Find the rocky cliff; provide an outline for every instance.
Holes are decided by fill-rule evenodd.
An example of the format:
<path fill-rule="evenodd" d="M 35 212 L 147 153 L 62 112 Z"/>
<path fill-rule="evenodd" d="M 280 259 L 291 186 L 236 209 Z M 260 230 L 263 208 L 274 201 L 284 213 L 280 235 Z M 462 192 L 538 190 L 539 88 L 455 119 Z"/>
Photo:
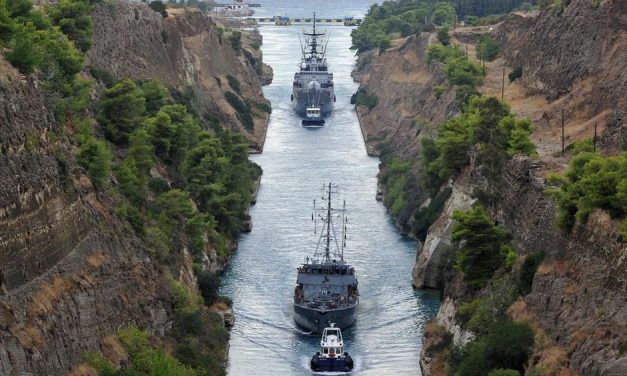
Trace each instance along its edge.
<path fill-rule="evenodd" d="M 168 326 L 169 295 L 162 275 L 143 253 L 143 245 L 132 234 L 130 226 L 116 219 L 109 199 L 97 193 L 87 178 L 76 174 L 77 164 L 42 92 L 42 82 L 20 75 L 0 57 L 0 131 L 2 135 L 0 211 L 0 375 L 32 374 L 43 375 L 64 375 L 80 362 L 85 352 L 100 350 L 104 339 L 123 325 L 135 324 L 162 335 Z"/>
<path fill-rule="evenodd" d="M 111 338 L 120 328 L 134 325 L 166 340 L 173 324 L 171 278 L 177 279 L 182 285 L 196 288 L 196 277 L 189 252 L 182 246 L 182 261 L 166 268 L 147 253 L 147 247 L 128 222 L 121 220 L 114 210 L 119 201 L 110 191 L 95 187 L 77 162 L 75 136 L 80 125 L 68 121 L 63 126 L 55 119 L 55 107 L 45 86 L 37 74 L 23 75 L 0 57 L 0 375 L 67 375 L 78 367 L 87 352 L 101 352 L 119 365 L 120 344 Z M 155 79 L 169 85 L 189 99 L 188 107 L 206 119 L 217 119 L 228 128 L 242 132 L 254 149 L 262 149 L 267 113 L 255 110 L 255 132 L 247 132 L 224 96 L 225 91 L 240 92 L 253 108 L 254 103 L 267 104 L 261 93 L 261 85 L 271 79 L 271 70 L 261 63 L 260 36 L 243 33 L 241 50 L 234 48 L 217 25 L 197 10 L 176 9 L 165 19 L 145 5 L 115 1 L 98 3 L 92 15 L 95 30 L 94 45 L 87 55 L 88 66 L 109 72 L 117 79 Z M 223 267 L 212 247 L 207 245 L 201 268 L 214 272 Z M 157 165 L 154 173 L 167 180 L 167 172 Z M 75 374 L 93 374 L 94 370 L 79 367 Z M 230 86 L 233 76 L 240 84 L 239 90 Z M 87 79 L 89 68 L 80 74 Z"/>
<path fill-rule="evenodd" d="M 512 235 L 512 244 L 522 260 L 529 255 L 541 252 L 547 256 L 535 275 L 531 292 L 512 305 L 507 313 L 515 320 L 530 322 L 536 332 L 536 348 L 526 367 L 529 374 L 614 375 L 627 373 L 627 357 L 623 349 L 627 338 L 625 258 L 627 254 L 616 223 L 604 212 L 596 211 L 584 225 L 578 225 L 569 235 L 555 226 L 557 205 L 545 192 L 547 171 L 562 171 L 570 155 L 559 155 L 561 112 L 565 113 L 566 145 L 592 136 L 597 122 L 600 149 L 605 154 L 617 154 L 623 147 L 626 76 L 625 3 L 620 1 L 600 1 L 598 7 L 593 2 L 573 0 L 555 5 L 540 13 L 516 13 L 495 27 L 457 29 L 452 32 L 453 42 L 467 49 L 470 60 L 474 59 L 474 45 L 482 33 L 491 33 L 500 44 L 502 57 L 485 65 L 488 72 L 479 90 L 483 93 L 500 97 L 503 74 L 522 66 L 522 80 L 505 83 L 504 97 L 517 115 L 530 118 L 536 128 L 533 138 L 538 148 L 539 158 L 518 157 L 509 161 L 503 170 L 500 197 L 490 208 L 491 217 Z M 363 54 L 355 76 L 366 90 L 379 96 L 378 104 L 371 109 L 358 107 L 365 139 L 372 153 L 381 153 L 383 158 L 415 161 L 420 149 L 419 136 L 434 136 L 438 125 L 459 111 L 455 103 L 455 90 L 445 84 L 446 78 L 437 64 L 429 64 L 425 58 L 428 45 L 436 42 L 435 35 L 422 35 L 396 41 L 392 48 L 377 56 Z M 449 333 L 455 345 L 467 344 L 474 336 L 456 323 L 455 313 L 468 291 L 452 268 L 451 215 L 455 209 L 467 209 L 475 202 L 477 189 L 485 188 L 486 180 L 471 157 L 471 163 L 455 178 L 439 188 L 451 192 L 418 248 L 413 280 L 415 287 L 443 288 L 443 304 L 436 320 L 427 327 L 421 362 L 424 374 L 445 375 L 446 363 L 440 352 L 434 351 Z M 411 225 L 410 215 L 398 223 L 400 227 Z M 431 200 L 416 203 L 415 208 L 428 207 Z"/>
<path fill-rule="evenodd" d="M 130 78 L 135 80 L 148 79 L 158 80 L 184 93 L 203 117 L 215 118 L 223 125 L 244 135 L 254 150 L 261 150 L 265 136 L 268 114 L 260 111 L 254 111 L 254 130 L 246 129 L 237 115 L 236 110 L 225 100 L 224 93 L 230 91 L 241 95 L 253 109 L 255 104 L 269 104 L 261 92 L 261 85 L 269 82 L 272 76 L 271 69 L 263 63 L 260 49 L 261 37 L 257 32 L 243 32 L 241 38 L 241 48 L 235 48 L 229 39 L 234 30 L 229 31 L 196 9 L 180 8 L 168 8 L 168 17 L 164 17 L 143 4 L 123 1 L 97 3 L 93 13 L 94 27 L 94 45 L 89 51 L 87 64 L 112 73 L 117 79 Z M 237 77 L 241 88 L 231 88 L 228 76 Z"/>

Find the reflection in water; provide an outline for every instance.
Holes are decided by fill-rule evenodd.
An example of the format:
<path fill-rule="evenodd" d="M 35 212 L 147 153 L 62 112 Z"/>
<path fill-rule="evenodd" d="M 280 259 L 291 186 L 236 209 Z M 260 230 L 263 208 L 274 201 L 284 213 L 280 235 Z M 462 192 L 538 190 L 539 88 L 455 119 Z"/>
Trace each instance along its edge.
<path fill-rule="evenodd" d="M 290 107 L 291 82 L 299 61 L 298 27 L 261 27 L 264 39 L 264 60 L 274 68 L 275 76 L 273 84 L 264 89 L 265 96 L 272 101 L 273 111 L 263 154 L 251 158 L 264 169 L 257 203 L 251 210 L 254 231 L 241 237 L 239 247 L 223 279 L 222 293 L 232 298 L 235 310 L 236 322 L 231 334 L 228 371 L 230 375 L 309 375 L 308 361 L 319 345 L 319 336 L 306 333 L 295 325 L 292 315 L 292 298 L 297 266 L 316 249 L 311 218 L 312 200 L 320 196 L 323 183 L 331 180 L 341 186 L 342 198 L 346 200 L 349 218 L 346 260 L 357 268 L 361 296 L 356 325 L 344 331 L 347 351 L 355 358 L 355 375 L 420 375 L 418 357 L 424 323 L 438 311 L 439 299 L 436 292 L 413 291 L 411 284 L 411 271 L 415 257 L 415 243 L 399 235 L 382 204 L 375 200 L 378 159 L 367 156 L 356 116 L 350 103 L 350 96 L 358 88 L 349 75 L 355 64 L 355 56 L 350 50 L 350 29 L 342 26 L 326 27 L 330 37 L 328 53 L 329 65 L 335 76 L 337 101 L 335 109 L 323 128 L 303 128 Z"/>

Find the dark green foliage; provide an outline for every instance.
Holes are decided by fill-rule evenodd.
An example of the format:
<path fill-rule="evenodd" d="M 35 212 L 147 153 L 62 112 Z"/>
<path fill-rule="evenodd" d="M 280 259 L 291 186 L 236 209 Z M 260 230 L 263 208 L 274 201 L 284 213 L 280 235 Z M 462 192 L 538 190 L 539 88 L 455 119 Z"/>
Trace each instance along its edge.
<path fill-rule="evenodd" d="M 519 67 L 516 67 L 513 71 L 508 74 L 509 81 L 512 82 L 519 78 L 521 78 L 523 73 L 523 69 L 520 65 Z"/>
<path fill-rule="evenodd" d="M 476 46 L 477 58 L 488 61 L 493 61 L 496 57 L 499 51 L 499 47 L 497 43 L 488 35 L 482 35 L 479 40 Z"/>
<path fill-rule="evenodd" d="M 532 289 L 532 285 L 534 276 L 539 266 L 544 258 L 544 253 L 539 252 L 527 256 L 524 261 L 520 271 L 520 277 L 518 285 L 519 289 L 521 295 L 526 295 L 530 293 Z"/>
<path fill-rule="evenodd" d="M 261 102 L 254 102 L 254 106 L 261 111 L 264 112 L 268 114 L 272 113 L 272 110 L 271 105 Z"/>
<path fill-rule="evenodd" d="M 524 365 L 531 351 L 534 339 L 533 332 L 528 324 L 500 321 L 492 325 L 488 334 L 470 343 L 462 350 L 457 364 L 451 364 L 455 370 L 455 375 L 464 376 L 483 376 L 488 374 L 491 370 L 500 369 L 508 369 L 518 371 L 524 371 Z"/>
<path fill-rule="evenodd" d="M 492 276 L 497 269 L 503 266 L 505 259 L 505 255 L 503 251 L 503 245 L 509 240 L 509 236 L 503 228 L 496 226 L 481 205 L 467 211 L 455 211 L 452 217 L 456 222 L 452 229 L 452 241 L 458 248 L 456 259 L 456 267 L 464 273 L 464 279 L 471 288 L 482 288 Z"/>
<path fill-rule="evenodd" d="M 220 285 L 220 278 L 216 273 L 212 273 L 208 271 L 203 271 L 197 275 L 198 281 L 198 287 L 201 294 L 205 302 L 205 304 L 210 305 L 218 301 L 219 296 L 218 292 Z"/>
<path fill-rule="evenodd" d="M 146 111 L 149 115 L 153 115 L 157 113 L 165 103 L 166 95 L 167 94 L 166 89 L 158 82 L 153 80 L 149 80 L 141 83 L 141 93 L 145 100 L 145 107 Z"/>
<path fill-rule="evenodd" d="M 154 1 L 151 1 L 148 6 L 153 10 L 161 14 L 164 19 L 168 16 L 167 11 L 167 6 L 162 1 L 158 0 Z"/>
<path fill-rule="evenodd" d="M 124 204 L 116 209 L 115 213 L 121 218 L 126 219 L 131 225 L 137 234 L 141 236 L 144 235 L 144 218 L 142 213 L 133 205 Z"/>
<path fill-rule="evenodd" d="M 237 51 L 240 51 L 242 45 L 241 42 L 241 32 L 237 31 L 232 31 L 229 40 L 233 49 Z"/>
<path fill-rule="evenodd" d="M 371 110 L 378 104 L 378 98 L 376 95 L 372 95 L 368 94 L 364 88 L 360 88 L 351 98 L 351 104 L 355 104 L 359 106 L 364 106 Z"/>
<path fill-rule="evenodd" d="M 80 147 L 76 155 L 78 163 L 87 170 L 87 172 L 95 184 L 101 187 L 105 185 L 110 173 L 112 156 L 111 152 L 105 143 L 90 136 Z"/>
<path fill-rule="evenodd" d="M 115 77 L 108 71 L 104 69 L 97 67 L 93 66 L 89 66 L 88 69 L 91 76 L 95 79 L 103 84 L 108 88 L 112 87 L 116 82 Z"/>
<path fill-rule="evenodd" d="M 427 56 L 429 61 L 439 61 L 444 63 L 448 81 L 452 84 L 461 86 L 466 85 L 474 88 L 482 81 L 482 70 L 478 65 L 469 61 L 464 52 L 460 50 L 457 46 L 449 47 L 438 45 L 433 45 L 428 48 Z"/>
<path fill-rule="evenodd" d="M 490 376 L 520 376 L 521 374 L 520 372 L 516 370 L 506 369 L 497 369 L 492 371 L 487 375 Z"/>
<path fill-rule="evenodd" d="M 104 96 L 100 103 L 100 112 L 99 121 L 104 128 L 107 138 L 116 144 L 121 145 L 125 145 L 128 141 L 129 135 L 141 124 L 143 115 L 145 111 L 145 99 L 140 91 L 132 81 L 128 80 L 123 80 L 104 92 Z"/>
<path fill-rule="evenodd" d="M 449 28 L 447 27 L 442 27 L 438 29 L 437 33 L 437 37 L 441 44 L 447 47 L 450 43 L 451 37 L 449 33 Z"/>
<path fill-rule="evenodd" d="M 227 101 L 236 111 L 238 117 L 242 123 L 245 129 L 251 132 L 254 130 L 254 123 L 250 107 L 235 94 L 231 92 L 225 92 L 225 97 Z"/>
<path fill-rule="evenodd" d="M 139 177 L 139 172 L 133 159 L 128 159 L 118 167 L 115 175 L 117 180 L 119 189 L 134 205 L 139 206 L 143 205 L 146 193 L 142 183 Z"/>
<path fill-rule="evenodd" d="M 570 230 L 576 222 L 584 223 L 591 212 L 595 209 L 601 209 L 609 212 L 613 218 L 622 219 L 627 212 L 627 152 L 621 155 L 606 157 L 588 152 L 582 152 L 574 156 L 565 175 L 556 188 L 550 189 L 549 193 L 556 199 L 559 205 L 558 225 L 565 229 Z"/>
<path fill-rule="evenodd" d="M 47 12 L 50 19 L 70 40 L 74 41 L 76 45 L 82 52 L 86 52 L 91 46 L 91 40 L 93 32 L 92 20 L 90 14 L 92 7 L 88 0 L 61 0 L 53 6 L 47 7 Z"/>
<path fill-rule="evenodd" d="M 414 217 L 415 221 L 414 228 L 415 234 L 418 239 L 425 239 L 429 228 L 439 216 L 446 201 L 450 196 L 452 192 L 452 188 L 448 187 L 438 193 L 428 206 L 419 208 Z"/>
<path fill-rule="evenodd" d="M 155 153 L 158 157 L 165 160 L 169 159 L 173 140 L 176 133 L 176 128 L 172 125 L 170 117 L 164 112 L 161 111 L 154 117 L 146 119 L 145 125 L 149 132 L 151 137 L 152 143 L 154 145 Z"/>
<path fill-rule="evenodd" d="M 229 84 L 229 85 L 233 91 L 239 95 L 241 95 L 241 85 L 239 80 L 235 77 L 229 74 L 226 76 Z"/>

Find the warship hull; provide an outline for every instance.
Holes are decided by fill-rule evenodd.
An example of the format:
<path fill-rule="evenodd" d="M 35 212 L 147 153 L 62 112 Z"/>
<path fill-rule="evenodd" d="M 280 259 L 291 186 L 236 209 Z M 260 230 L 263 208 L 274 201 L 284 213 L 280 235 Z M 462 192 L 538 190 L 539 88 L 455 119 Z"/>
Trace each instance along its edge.
<path fill-rule="evenodd" d="M 309 95 L 305 92 L 298 93 L 294 93 L 292 96 L 292 105 L 295 111 L 300 115 L 305 115 L 308 107 L 311 103 L 309 101 Z M 320 96 L 319 105 L 321 112 L 323 116 L 327 115 L 331 113 L 333 109 L 335 100 L 333 92 L 323 92 Z M 316 92 L 315 96 L 317 99 L 318 95 Z"/>
<path fill-rule="evenodd" d="M 296 323 L 305 328 L 316 333 L 322 333 L 324 329 L 330 325 L 330 323 L 335 323 L 335 326 L 343 329 L 352 325 L 356 320 L 357 305 L 341 309 L 325 311 L 321 311 L 303 307 L 297 304 L 294 304 L 294 316 Z"/>

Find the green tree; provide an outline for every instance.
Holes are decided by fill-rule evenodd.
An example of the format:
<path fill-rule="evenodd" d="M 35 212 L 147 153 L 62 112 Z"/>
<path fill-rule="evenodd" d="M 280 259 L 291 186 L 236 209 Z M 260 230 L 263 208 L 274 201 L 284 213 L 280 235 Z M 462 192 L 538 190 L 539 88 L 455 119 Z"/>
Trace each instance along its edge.
<path fill-rule="evenodd" d="M 53 6 L 47 6 L 47 13 L 54 25 L 58 26 L 63 33 L 71 40 L 75 42 L 76 46 L 85 53 L 91 46 L 91 40 L 93 33 L 93 28 L 90 14 L 92 7 L 88 0 L 61 0 Z"/>
<path fill-rule="evenodd" d="M 437 33 L 437 37 L 441 44 L 447 47 L 450 43 L 451 37 L 449 33 L 449 28 L 447 27 L 442 27 L 438 29 Z"/>
<path fill-rule="evenodd" d="M 141 87 L 141 91 L 142 95 L 145 99 L 145 104 L 146 112 L 150 115 L 155 115 L 161 108 L 165 103 L 166 93 L 166 89 L 158 82 L 154 80 L 149 80 L 142 83 Z"/>
<path fill-rule="evenodd" d="M 104 127 L 107 138 L 116 144 L 123 145 L 127 143 L 129 135 L 141 124 L 142 116 L 145 111 L 145 99 L 132 81 L 127 79 L 119 82 L 110 89 L 105 90 L 103 98 L 100 102 L 100 113 L 99 120 Z"/>
<path fill-rule="evenodd" d="M 481 205 L 466 211 L 455 211 L 452 217 L 456 222 L 452 229 L 452 241 L 458 248 L 456 256 L 456 267 L 464 273 L 464 279 L 471 288 L 482 288 L 498 268 L 503 266 L 506 254 L 503 250 L 503 245 L 508 239 L 508 233 L 502 228 L 495 225 Z"/>
<path fill-rule="evenodd" d="M 493 61 L 496 57 L 498 53 L 499 47 L 497 43 L 488 35 L 482 35 L 479 40 L 476 47 L 477 58 L 487 61 Z"/>
<path fill-rule="evenodd" d="M 85 168 L 96 185 L 100 186 L 104 186 L 110 173 L 112 156 L 111 152 L 105 143 L 90 136 L 80 147 L 77 154 L 77 160 L 79 164 Z"/>
<path fill-rule="evenodd" d="M 145 124 L 151 136 L 151 142 L 154 146 L 155 152 L 158 157 L 164 160 L 168 160 L 170 156 L 170 152 L 172 147 L 172 143 L 176 133 L 176 127 L 172 125 L 171 120 L 167 113 L 160 111 L 155 117 L 149 118 L 146 120 Z"/>
<path fill-rule="evenodd" d="M 11 51 L 5 54 L 8 61 L 22 73 L 25 74 L 32 73 L 35 67 L 42 63 L 43 57 L 43 52 L 40 46 L 38 46 L 34 38 L 35 28 L 33 24 L 29 24 L 17 27 L 11 44 Z"/>
<path fill-rule="evenodd" d="M 432 16 L 432 22 L 438 25 L 451 24 L 456 21 L 457 17 L 455 10 L 451 5 L 445 2 L 438 2 Z"/>
<path fill-rule="evenodd" d="M 133 159 L 139 175 L 138 176 L 142 182 L 142 184 L 147 184 L 150 169 L 154 164 L 154 149 L 150 141 L 150 137 L 148 131 L 144 128 L 139 128 L 131 134 L 129 140 L 128 157 Z"/>

